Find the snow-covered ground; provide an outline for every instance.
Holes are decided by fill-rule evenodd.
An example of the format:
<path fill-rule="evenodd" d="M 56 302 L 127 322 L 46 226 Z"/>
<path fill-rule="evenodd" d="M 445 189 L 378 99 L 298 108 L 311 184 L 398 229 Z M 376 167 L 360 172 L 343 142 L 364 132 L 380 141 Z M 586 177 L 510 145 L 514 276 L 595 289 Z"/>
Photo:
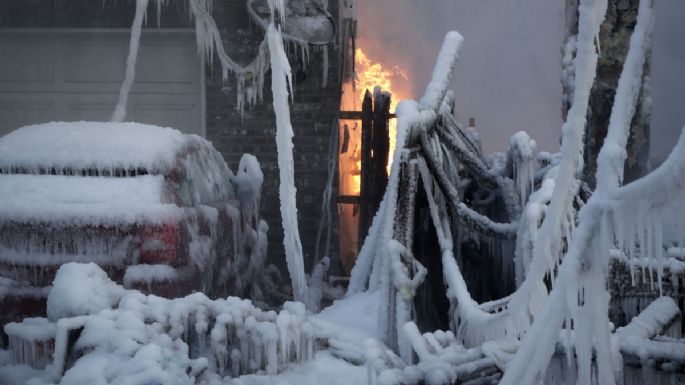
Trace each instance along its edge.
<path fill-rule="evenodd" d="M 358 366 L 336 357 L 325 351 L 317 352 L 314 359 L 303 364 L 295 366 L 277 375 L 248 375 L 238 378 L 228 378 L 222 381 L 217 380 L 209 385 L 320 385 L 324 384 L 331 385 L 358 385 L 367 383 L 367 370 L 365 366 Z M 27 365 L 11 365 L 3 366 L 7 361 L 8 352 L 0 349 L 0 383 L 4 385 L 23 385 L 32 383 L 37 385 L 42 382 L 41 377 L 45 371 L 35 369 Z M 31 378 L 36 380 L 30 382 Z"/>
<path fill-rule="evenodd" d="M 287 302 L 279 312 L 259 310 L 250 301 L 234 298 L 211 300 L 201 294 L 169 300 L 125 289 L 108 278 L 105 272 L 96 265 L 71 263 L 60 267 L 48 298 L 48 318 L 27 319 L 21 323 L 10 323 L 4 329 L 10 337 L 10 351 L 2 351 L 0 355 L 0 384 L 21 385 L 33 377 L 32 384 L 46 384 L 57 383 L 65 385 L 134 382 L 146 378 L 153 383 L 160 383 L 215 384 L 358 384 L 366 381 L 367 369 L 363 364 L 364 342 L 367 338 L 376 338 L 377 295 L 364 293 L 338 301 L 318 315 L 306 314 L 302 304 Z M 76 340 L 69 340 L 70 330 L 82 330 Z M 81 357 L 72 363 L 73 353 Z"/>

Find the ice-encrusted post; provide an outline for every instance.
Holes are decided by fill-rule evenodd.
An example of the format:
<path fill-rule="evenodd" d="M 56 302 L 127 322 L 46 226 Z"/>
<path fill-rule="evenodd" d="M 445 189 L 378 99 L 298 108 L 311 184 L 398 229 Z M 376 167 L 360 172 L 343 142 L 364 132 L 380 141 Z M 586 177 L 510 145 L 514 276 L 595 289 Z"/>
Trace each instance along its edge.
<path fill-rule="evenodd" d="M 294 174 L 293 146 L 292 139 L 294 135 L 290 120 L 289 101 L 289 92 L 293 91 L 292 85 L 291 70 L 283 45 L 283 40 L 280 30 L 276 27 L 273 15 L 272 21 L 267 30 L 267 37 L 271 60 L 273 105 L 276 118 L 277 133 L 276 138 L 280 183 L 279 187 L 280 205 L 284 235 L 284 245 L 287 264 L 292 283 L 294 300 L 306 303 L 306 295 L 307 291 L 305 277 L 303 256 L 297 220 L 296 193 Z M 273 14 L 276 7 L 272 4 L 273 0 L 269 2 Z M 282 7 L 277 9 L 282 12 Z"/>
<path fill-rule="evenodd" d="M 574 99 L 566 121 L 562 128 L 562 157 L 555 183 L 554 192 L 533 251 L 535 261 L 544 260 L 539 256 L 552 253 L 558 245 L 554 243 L 562 238 L 557 235 L 571 198 L 569 193 L 571 184 L 577 177 L 582 159 L 583 136 L 590 92 L 594 80 L 598 57 L 595 41 L 606 11 L 606 0 L 581 0 L 579 7 L 579 31 L 575 64 L 576 70 Z M 534 323 L 511 365 L 504 374 L 501 384 L 529 384 L 538 383 L 546 368 L 553 353 L 558 334 L 564 320 L 564 302 L 566 295 L 565 290 L 558 283 L 547 300 L 544 310 Z M 531 263 L 530 270 L 545 269 L 540 263 Z M 569 265 L 565 259 L 562 265 L 567 270 Z"/>
<path fill-rule="evenodd" d="M 610 221 L 602 203 L 613 195 L 622 179 L 630 121 L 635 112 L 647 49 L 647 41 L 651 32 L 653 17 L 650 0 L 641 0 L 637 24 L 631 40 L 629 52 L 620 78 L 607 136 L 598 157 L 597 189 L 579 214 L 580 222 L 559 271 L 559 276 L 542 313 L 527 334 L 532 337 L 525 339 L 514 360 L 502 379 L 502 384 L 532 384 L 543 375 L 553 351 L 565 314 L 574 318 L 579 381 L 583 383 L 590 383 L 592 354 L 592 347 L 596 349 L 599 384 L 615 383 L 614 372 L 615 354 L 608 333 L 608 306 L 609 296 L 606 290 L 606 269 L 609 247 L 614 243 L 614 234 L 609 228 Z M 576 88 L 575 99 L 582 95 L 583 99 L 575 100 L 569 114 L 569 121 L 574 117 L 573 111 L 579 109 L 579 100 L 586 106 L 591 83 L 583 83 L 594 77 L 597 59 L 594 42 L 606 8 L 606 1 L 588 1 L 580 3 Z M 581 151 L 576 147 L 581 143 L 573 140 L 568 148 L 562 144 L 563 164 L 570 164 L 565 155 L 574 155 L 567 149 L 574 148 L 576 154 Z M 582 138 L 582 127 L 576 126 L 573 133 Z M 593 293 L 582 297 L 581 292 Z"/>
<path fill-rule="evenodd" d="M 134 19 L 132 25 L 131 35 L 127 60 L 125 77 L 120 89 L 119 99 L 111 118 L 111 122 L 123 122 L 127 114 L 127 108 L 128 96 L 133 85 L 135 77 L 135 68 L 140 44 L 140 40 L 142 29 L 142 25 L 145 20 L 146 12 L 148 4 L 148 0 L 136 0 L 136 7 Z"/>

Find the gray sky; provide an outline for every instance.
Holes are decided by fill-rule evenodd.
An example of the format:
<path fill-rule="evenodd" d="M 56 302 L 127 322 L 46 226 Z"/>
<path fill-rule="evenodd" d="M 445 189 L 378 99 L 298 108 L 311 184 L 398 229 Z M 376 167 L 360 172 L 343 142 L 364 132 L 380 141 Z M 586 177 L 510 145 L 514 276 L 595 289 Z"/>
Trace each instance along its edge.
<path fill-rule="evenodd" d="M 359 0 L 357 14 L 359 21 L 358 38 L 370 57 L 380 58 L 384 64 L 401 65 L 411 77 L 406 91 L 415 97 L 421 94 L 428 80 L 444 34 L 450 30 L 457 30 L 464 35 L 465 41 L 457 67 L 453 88 L 456 95 L 458 117 L 464 122 L 475 116 L 485 152 L 506 150 L 509 135 L 521 130 L 528 131 L 537 140 L 539 149 L 558 152 L 561 123 L 560 50 L 564 29 L 563 0 Z M 652 91 L 654 101 L 652 139 L 652 153 L 657 156 L 671 149 L 685 121 L 685 0 L 658 0 L 653 62 Z"/>

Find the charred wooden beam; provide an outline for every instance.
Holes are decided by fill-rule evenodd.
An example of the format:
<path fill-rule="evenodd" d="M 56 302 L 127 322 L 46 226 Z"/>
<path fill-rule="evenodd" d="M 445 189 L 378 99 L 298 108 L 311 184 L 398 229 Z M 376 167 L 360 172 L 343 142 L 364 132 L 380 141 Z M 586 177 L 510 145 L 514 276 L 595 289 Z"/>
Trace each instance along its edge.
<path fill-rule="evenodd" d="M 410 154 L 403 155 L 401 163 L 399 189 L 397 204 L 397 213 L 395 217 L 394 228 L 394 238 L 404 246 L 408 251 L 412 249 L 414 223 L 415 215 L 415 202 L 417 193 L 418 181 L 418 173 L 417 152 L 413 150 Z M 410 271 L 412 267 L 410 262 L 405 264 Z"/>
<path fill-rule="evenodd" d="M 361 200 L 359 196 L 349 195 L 339 195 L 337 198 L 337 203 L 346 204 L 359 204 Z"/>
<path fill-rule="evenodd" d="M 373 111 L 373 103 L 371 93 L 367 90 L 365 93 L 362 105 L 361 158 L 360 198 L 361 196 L 359 230 L 359 245 L 363 244 L 371 224 L 373 214 L 368 199 L 371 195 L 371 175 L 372 170 L 371 163 L 372 149 Z"/>
<path fill-rule="evenodd" d="M 339 112 L 339 119 L 342 120 L 362 120 L 362 111 L 348 111 L 344 110 Z M 396 118 L 396 114 L 394 113 L 389 113 L 389 112 L 384 115 L 385 120 L 386 119 L 392 119 Z"/>
<path fill-rule="evenodd" d="M 377 87 L 374 93 L 374 113 L 371 146 L 372 151 L 371 162 L 371 168 L 370 194 L 369 198 L 372 212 L 372 216 L 379 207 L 385 191 L 388 181 L 387 169 L 389 150 L 389 122 L 387 118 L 390 106 L 390 94 L 382 92 Z"/>

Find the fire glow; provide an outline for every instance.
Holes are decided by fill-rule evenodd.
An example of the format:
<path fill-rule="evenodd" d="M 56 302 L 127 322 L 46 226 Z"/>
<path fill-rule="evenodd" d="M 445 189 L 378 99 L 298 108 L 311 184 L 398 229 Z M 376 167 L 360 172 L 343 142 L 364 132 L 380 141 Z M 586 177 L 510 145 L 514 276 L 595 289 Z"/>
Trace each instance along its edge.
<path fill-rule="evenodd" d="M 351 110 L 356 111 L 360 110 L 366 90 L 372 91 L 379 86 L 383 92 L 388 92 L 392 95 L 391 99 L 390 112 L 394 113 L 399 100 L 406 97 L 393 82 L 399 79 L 408 80 L 406 73 L 396 66 L 389 69 L 370 58 L 366 54 L 360 47 L 355 50 L 355 70 L 353 82 L 346 83 L 343 87 L 343 99 L 341 105 L 341 110 Z M 341 180 L 341 185 L 345 185 L 342 194 L 359 195 L 360 191 L 361 147 L 361 131 L 359 127 L 347 125 L 350 132 L 349 142 L 350 148 L 349 159 L 340 159 L 342 163 L 351 163 L 347 170 L 341 170 L 341 174 L 348 176 L 347 180 Z M 396 119 L 389 119 L 389 155 L 387 169 L 389 175 L 395 147 L 396 129 Z M 345 140 L 343 136 L 341 143 Z"/>
<path fill-rule="evenodd" d="M 391 99 L 390 112 L 394 114 L 399 100 L 408 96 L 399 94 L 399 88 L 393 86 L 393 79 L 401 78 L 408 81 L 406 73 L 396 66 L 389 69 L 384 68 L 382 64 L 373 61 L 365 54 L 361 48 L 357 48 L 355 52 L 356 82 L 356 98 L 360 105 L 363 101 L 365 90 L 373 91 L 376 86 L 380 87 L 382 91 L 388 92 L 392 95 Z M 388 175 L 389 174 L 395 148 L 396 128 L 396 119 L 390 119 L 389 124 L 389 158 L 387 168 Z"/>
<path fill-rule="evenodd" d="M 391 94 L 390 112 L 394 113 L 399 100 L 410 96 L 401 91 L 407 88 L 408 76 L 398 67 L 388 67 L 368 56 L 361 48 L 356 48 L 355 53 L 355 69 L 352 80 L 343 84 L 343 94 L 340 108 L 344 111 L 360 111 L 366 90 L 373 92 L 376 87 Z M 341 195 L 350 196 L 359 196 L 361 188 L 361 121 L 341 120 L 340 125 L 339 182 L 339 190 Z M 341 257 L 345 268 L 348 273 L 354 263 L 359 243 L 358 235 L 359 228 L 358 207 L 347 204 L 340 204 L 339 211 L 341 224 L 340 233 Z M 388 124 L 389 136 L 389 148 L 387 170 L 389 175 L 395 148 L 396 128 L 396 119 L 390 119 Z M 406 83 L 404 88 L 401 83 Z"/>

